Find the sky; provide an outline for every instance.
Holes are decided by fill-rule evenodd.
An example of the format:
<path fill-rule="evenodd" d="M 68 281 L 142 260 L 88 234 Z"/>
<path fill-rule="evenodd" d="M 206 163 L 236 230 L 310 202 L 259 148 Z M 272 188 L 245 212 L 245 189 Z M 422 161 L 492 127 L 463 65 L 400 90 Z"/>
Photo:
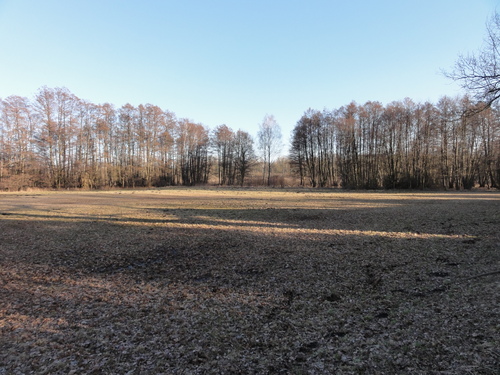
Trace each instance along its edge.
<path fill-rule="evenodd" d="M 274 115 L 283 132 L 284 150 L 288 149 L 288 139 L 296 123 L 307 109 L 335 109 L 354 101 L 360 104 L 374 100 L 386 104 L 409 97 L 416 102 L 436 102 L 443 96 L 454 96 L 463 93 L 456 83 L 443 76 L 443 70 L 451 70 L 459 55 L 477 51 L 483 43 L 487 21 L 499 8 L 500 0 L 166 0 L 0 0 L 0 98 L 16 95 L 32 98 L 42 86 L 67 88 L 76 96 L 94 103 L 112 103 L 118 108 L 127 103 L 134 105 L 150 103 L 211 128 L 225 124 L 234 130 L 243 129 L 255 137 L 265 115 Z"/>

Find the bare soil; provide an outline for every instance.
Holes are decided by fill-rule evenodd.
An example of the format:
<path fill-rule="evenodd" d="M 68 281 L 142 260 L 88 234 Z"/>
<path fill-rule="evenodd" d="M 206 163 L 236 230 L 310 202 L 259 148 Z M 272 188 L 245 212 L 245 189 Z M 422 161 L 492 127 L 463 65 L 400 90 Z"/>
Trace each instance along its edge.
<path fill-rule="evenodd" d="M 191 189 L 169 189 L 92 192 L 35 192 L 19 194 L 0 194 L 0 375 L 15 374 L 500 374 L 500 192 L 357 192 L 309 190 Z"/>

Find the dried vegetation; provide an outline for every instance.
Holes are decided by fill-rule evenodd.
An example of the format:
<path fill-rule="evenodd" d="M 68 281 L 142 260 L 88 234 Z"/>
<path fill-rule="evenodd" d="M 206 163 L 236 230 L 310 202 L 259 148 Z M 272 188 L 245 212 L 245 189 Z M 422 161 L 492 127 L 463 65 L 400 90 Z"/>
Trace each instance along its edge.
<path fill-rule="evenodd" d="M 500 194 L 491 192 L 403 193 L 375 192 L 360 193 L 306 190 L 178 189 L 94 192 L 50 192 L 0 195 L 0 374 L 305 374 L 498 374 L 500 370 Z"/>

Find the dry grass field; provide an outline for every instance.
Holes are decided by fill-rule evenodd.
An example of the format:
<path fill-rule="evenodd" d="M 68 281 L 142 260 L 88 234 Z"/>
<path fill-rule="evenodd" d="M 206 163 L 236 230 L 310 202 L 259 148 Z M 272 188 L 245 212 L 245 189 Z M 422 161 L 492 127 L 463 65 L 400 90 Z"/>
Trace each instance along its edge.
<path fill-rule="evenodd" d="M 36 192 L 0 194 L 0 375 L 15 374 L 500 374 L 500 192 L 357 192 L 311 190 L 189 189 L 171 189 L 91 192 Z"/>

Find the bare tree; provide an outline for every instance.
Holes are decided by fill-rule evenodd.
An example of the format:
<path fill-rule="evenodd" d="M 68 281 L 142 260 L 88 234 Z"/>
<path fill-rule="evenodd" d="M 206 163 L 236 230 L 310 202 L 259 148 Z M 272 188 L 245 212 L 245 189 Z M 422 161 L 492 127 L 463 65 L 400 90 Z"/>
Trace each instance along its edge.
<path fill-rule="evenodd" d="M 245 179 L 253 164 L 255 160 L 255 157 L 253 147 L 253 140 L 249 133 L 241 130 L 238 130 L 235 135 L 235 162 L 236 178 L 239 185 L 243 186 Z"/>
<path fill-rule="evenodd" d="M 270 185 L 271 181 L 271 167 L 274 160 L 279 154 L 282 148 L 282 135 L 280 126 L 276 121 L 273 115 L 266 115 L 260 125 L 258 133 L 258 142 L 263 158 L 264 165 L 263 170 L 264 180 L 267 172 L 267 184 Z"/>
<path fill-rule="evenodd" d="M 30 181 L 37 172 L 36 170 L 35 129 L 35 123 L 32 111 L 32 107 L 27 98 L 16 96 L 10 96 L 4 100 L 0 100 L 0 182 L 4 173 L 3 169 L 6 167 L 11 180 L 10 188 L 19 188 L 28 186 Z"/>
<path fill-rule="evenodd" d="M 459 82 L 460 85 L 474 96 L 474 98 L 485 103 L 483 109 L 489 106 L 500 98 L 500 16 L 497 12 L 487 23 L 487 35 L 485 39 L 484 45 L 476 54 L 460 55 L 452 71 L 443 73 L 448 77 Z"/>
<path fill-rule="evenodd" d="M 196 124 L 187 119 L 180 119 L 179 124 L 177 142 L 178 161 L 180 166 L 181 178 L 181 184 L 190 186 L 202 183 L 207 183 L 210 170 L 209 145 L 209 130 L 201 124 Z"/>
<path fill-rule="evenodd" d="M 310 184 L 315 188 L 318 184 L 318 180 L 323 180 L 320 172 L 323 152 L 320 150 L 321 144 L 321 139 L 323 131 L 321 115 L 319 111 L 308 109 L 297 123 L 293 133 L 292 147 L 291 151 L 292 159 L 299 172 L 302 185 L 305 174 L 309 176 Z"/>
<path fill-rule="evenodd" d="M 216 127 L 213 136 L 213 142 L 217 156 L 218 181 L 220 185 L 232 185 L 234 182 L 234 142 L 235 134 L 228 126 L 223 124 Z"/>
<path fill-rule="evenodd" d="M 53 89 L 42 86 L 35 98 L 35 110 L 41 121 L 40 138 L 41 144 L 39 146 L 45 149 L 43 153 L 48 162 L 49 168 L 49 180 L 52 186 L 59 188 L 68 186 L 74 182 L 71 174 L 74 164 L 76 132 L 77 110 L 80 100 L 66 88 L 57 88 Z"/>

